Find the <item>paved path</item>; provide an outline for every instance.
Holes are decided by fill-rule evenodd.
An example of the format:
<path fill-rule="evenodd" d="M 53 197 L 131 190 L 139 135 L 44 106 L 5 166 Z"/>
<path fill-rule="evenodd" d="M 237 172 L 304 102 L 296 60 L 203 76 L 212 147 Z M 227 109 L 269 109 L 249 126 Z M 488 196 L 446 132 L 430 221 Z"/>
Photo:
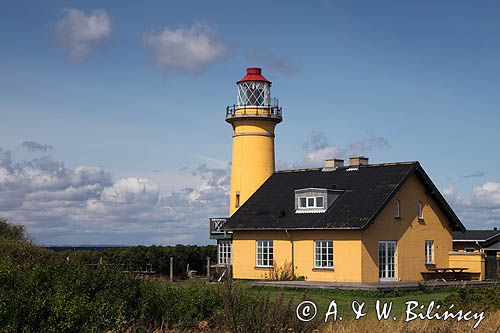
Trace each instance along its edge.
<path fill-rule="evenodd" d="M 255 281 L 251 284 L 255 286 L 278 287 L 289 288 L 329 289 L 360 290 L 366 290 L 389 291 L 396 289 L 401 290 L 417 290 L 423 288 L 427 288 L 431 290 L 454 286 L 482 287 L 489 286 L 499 283 L 494 281 L 450 281 L 446 282 L 440 281 L 427 281 L 405 282 L 363 283 L 335 282 L 294 281 Z"/>

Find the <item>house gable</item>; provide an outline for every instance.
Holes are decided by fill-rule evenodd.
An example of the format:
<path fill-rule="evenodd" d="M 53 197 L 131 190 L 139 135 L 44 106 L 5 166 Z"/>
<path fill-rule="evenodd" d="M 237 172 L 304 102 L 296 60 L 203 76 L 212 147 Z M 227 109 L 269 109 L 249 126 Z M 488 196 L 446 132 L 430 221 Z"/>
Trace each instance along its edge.
<path fill-rule="evenodd" d="M 363 281 L 378 282 L 378 241 L 396 241 L 396 279 L 401 280 L 418 280 L 422 278 L 421 272 L 426 271 L 429 266 L 425 261 L 425 240 L 434 240 L 434 266 L 439 267 L 448 267 L 448 254 L 452 249 L 452 224 L 440 204 L 428 190 L 428 188 L 417 174 L 409 176 L 388 202 L 371 225 L 364 230 L 362 234 L 363 243 L 362 260 Z M 417 205 L 420 200 L 422 204 L 422 220 L 417 217 Z M 400 209 L 400 218 L 395 218 L 396 204 L 399 199 Z"/>

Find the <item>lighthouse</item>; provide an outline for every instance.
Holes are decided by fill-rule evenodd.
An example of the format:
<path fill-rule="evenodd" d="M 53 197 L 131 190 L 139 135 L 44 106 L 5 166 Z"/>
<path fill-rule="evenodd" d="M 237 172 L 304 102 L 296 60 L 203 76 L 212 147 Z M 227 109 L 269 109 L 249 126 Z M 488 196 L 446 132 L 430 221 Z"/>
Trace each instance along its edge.
<path fill-rule="evenodd" d="M 230 201 L 230 216 L 275 172 L 274 133 L 276 125 L 282 121 L 282 110 L 277 100 L 271 98 L 270 88 L 272 83 L 263 76 L 260 68 L 248 68 L 245 76 L 237 82 L 237 103 L 226 108 L 226 122 L 232 125 L 233 132 Z"/>

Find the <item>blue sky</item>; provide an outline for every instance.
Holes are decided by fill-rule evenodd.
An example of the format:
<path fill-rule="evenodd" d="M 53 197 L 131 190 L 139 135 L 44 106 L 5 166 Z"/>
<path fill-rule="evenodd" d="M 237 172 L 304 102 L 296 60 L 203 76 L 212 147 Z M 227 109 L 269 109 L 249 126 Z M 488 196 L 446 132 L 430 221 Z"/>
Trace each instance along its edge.
<path fill-rule="evenodd" d="M 500 85 L 500 4 L 493 1 L 474 3 L 465 1 L 419 2 L 278 1 L 224 2 L 193 1 L 136 3 L 119 1 L 45 2 L 12 1 L 0 3 L 0 214 L 26 226 L 36 241 L 46 244 L 142 244 L 207 243 L 207 216 L 227 214 L 228 164 L 230 160 L 231 128 L 223 119 L 225 106 L 236 102 L 235 82 L 242 77 L 247 66 L 261 66 L 265 76 L 273 82 L 272 93 L 284 108 L 284 122 L 277 128 L 276 157 L 280 168 L 321 165 L 322 158 L 334 154 L 346 157 L 352 154 L 366 154 L 372 163 L 419 160 L 468 227 L 490 228 L 500 223 L 499 91 Z"/>

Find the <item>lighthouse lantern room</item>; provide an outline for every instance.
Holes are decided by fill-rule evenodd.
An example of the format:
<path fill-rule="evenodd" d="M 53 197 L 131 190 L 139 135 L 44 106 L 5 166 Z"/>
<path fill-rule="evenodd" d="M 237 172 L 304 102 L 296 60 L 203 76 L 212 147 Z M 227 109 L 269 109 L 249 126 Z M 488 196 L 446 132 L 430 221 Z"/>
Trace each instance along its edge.
<path fill-rule="evenodd" d="M 271 82 L 261 75 L 261 68 L 249 68 L 247 71 L 247 75 L 238 82 L 237 83 L 238 90 L 237 103 L 238 107 L 257 106 L 270 106 L 271 102 L 270 94 L 270 90 Z"/>

